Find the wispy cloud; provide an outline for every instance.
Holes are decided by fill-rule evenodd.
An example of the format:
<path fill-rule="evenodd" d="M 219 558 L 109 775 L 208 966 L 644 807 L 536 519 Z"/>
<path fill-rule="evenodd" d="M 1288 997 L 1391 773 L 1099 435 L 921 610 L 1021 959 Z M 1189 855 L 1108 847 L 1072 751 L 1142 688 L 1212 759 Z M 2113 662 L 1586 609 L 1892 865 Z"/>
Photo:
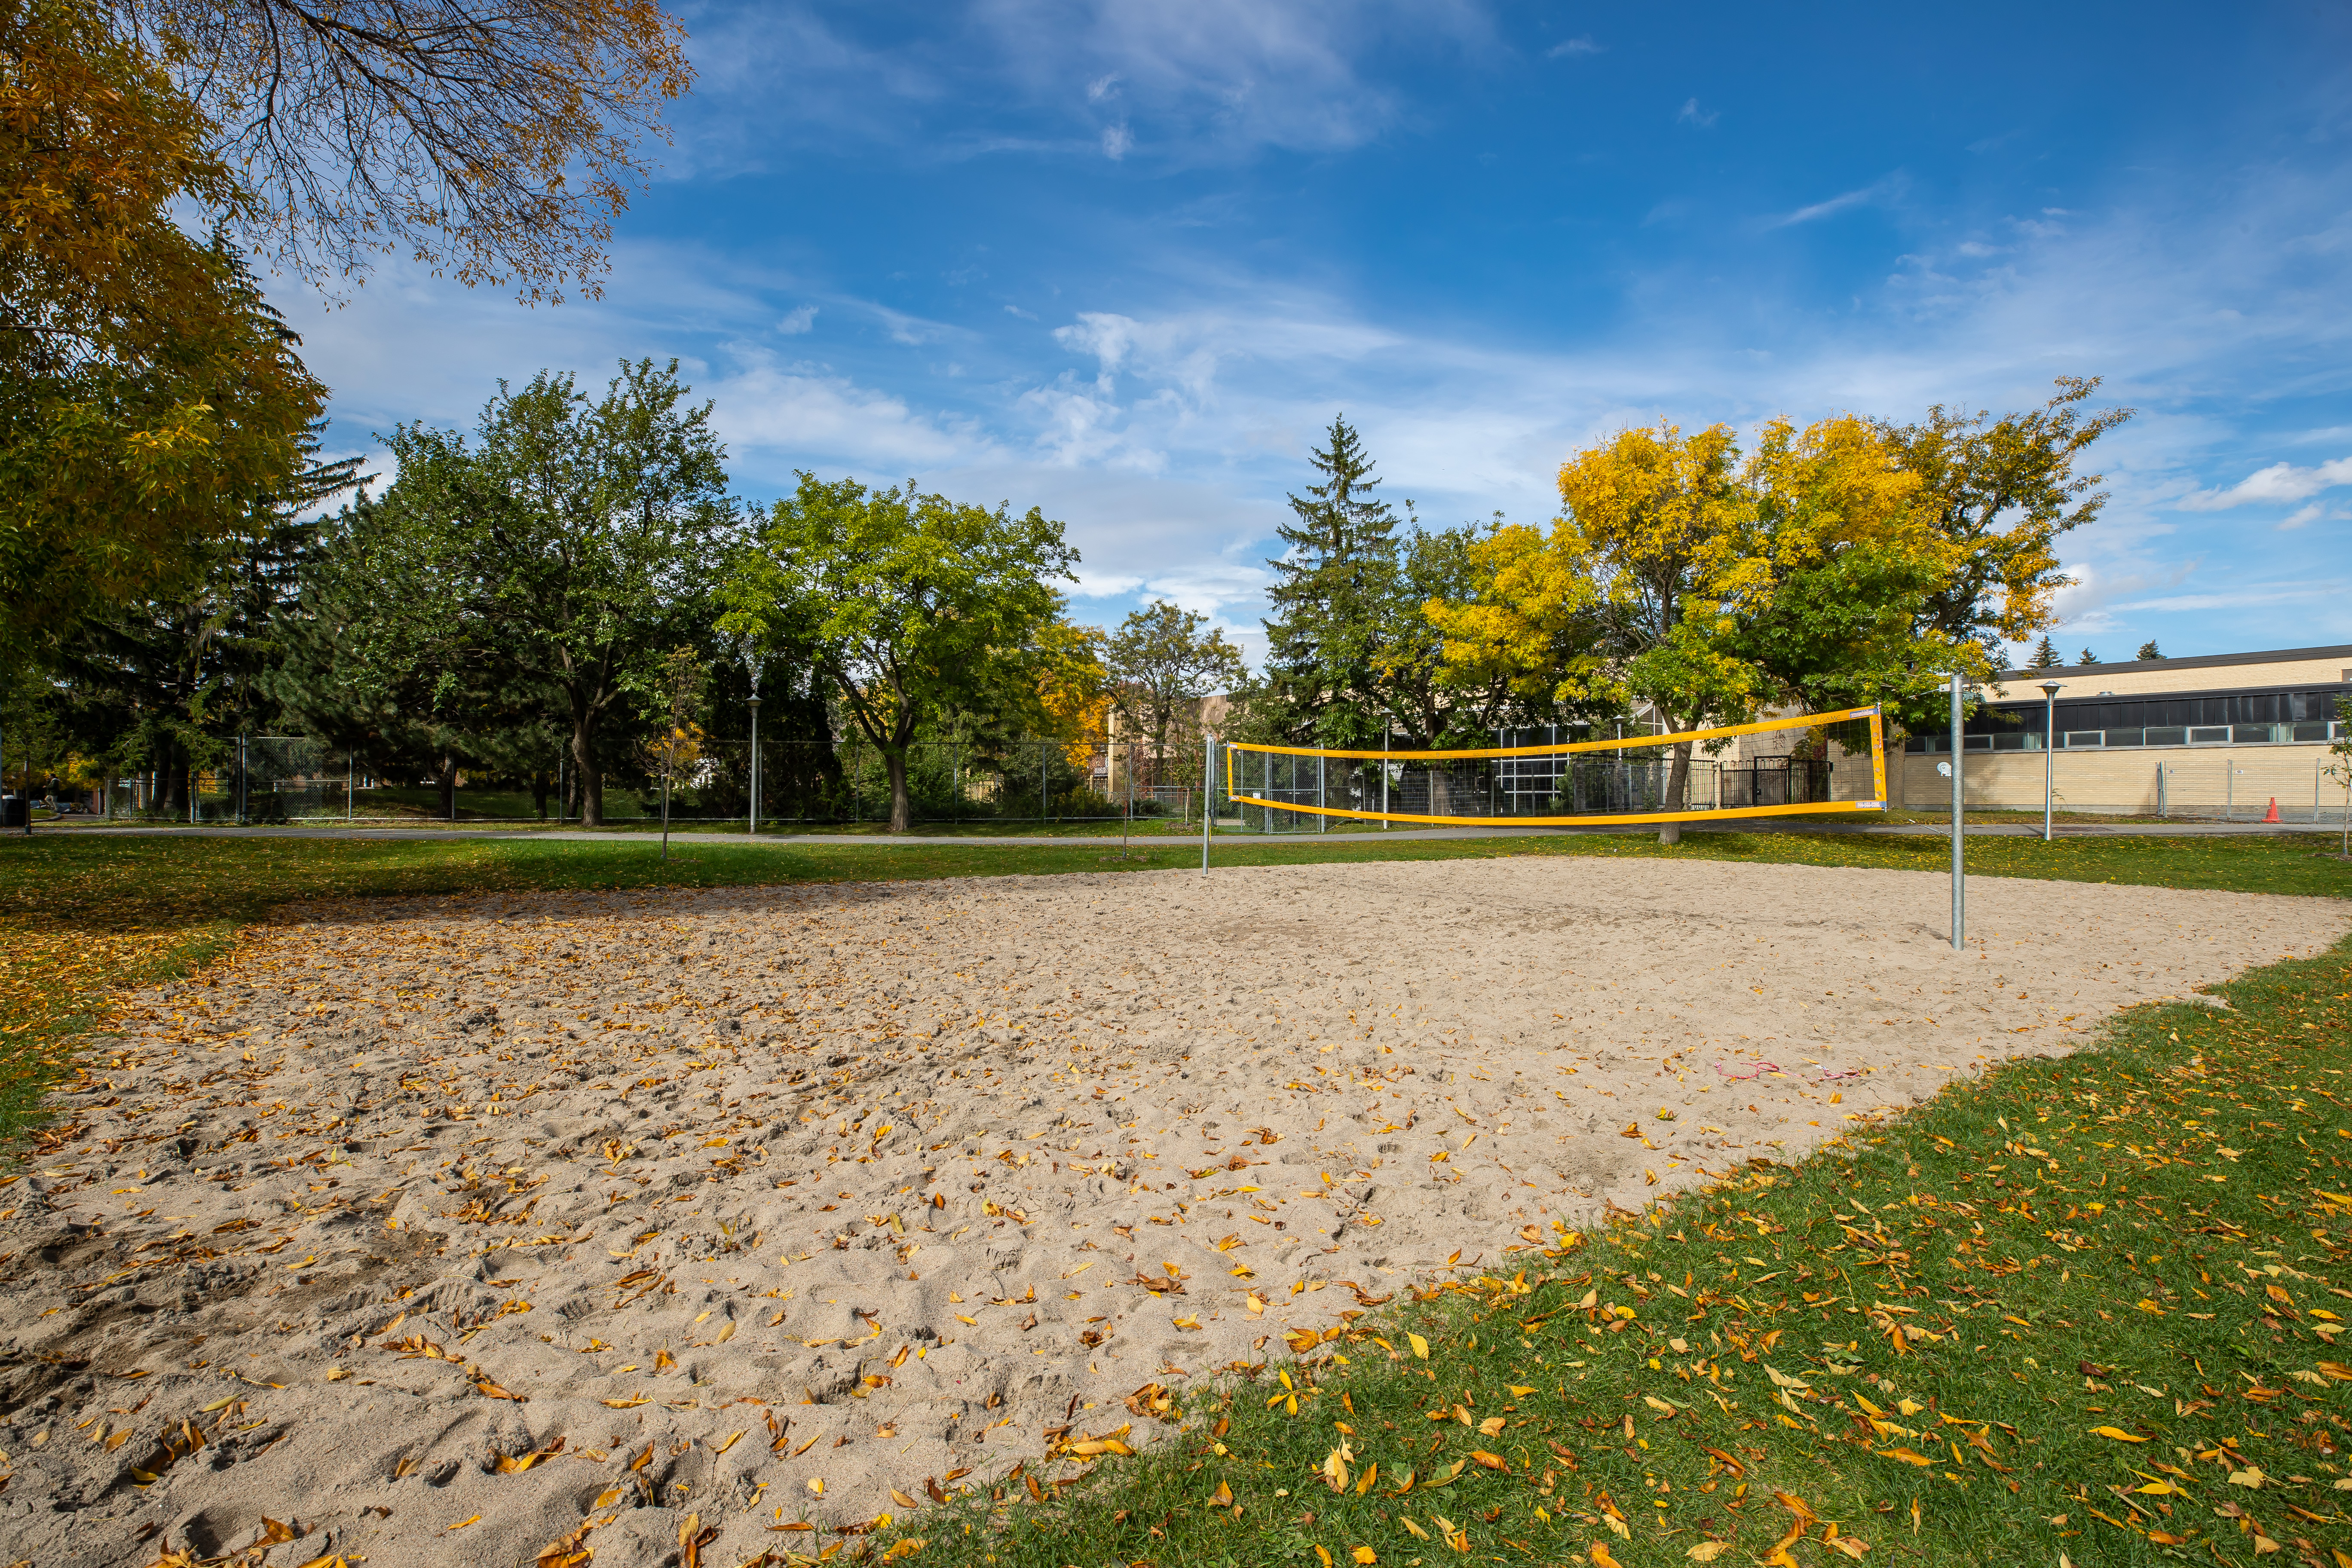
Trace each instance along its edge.
<path fill-rule="evenodd" d="M 778 323 L 777 331 L 783 335 L 805 334 L 812 331 L 819 308 L 812 304 L 803 304 L 792 310 Z"/>
<path fill-rule="evenodd" d="M 2302 500 L 2323 490 L 2352 483 L 2352 456 L 2303 468 L 2284 461 L 2258 470 L 2228 489 L 2194 492 L 2175 503 L 2179 510 L 2202 511 L 2225 510 L 2255 503 L 2285 503 Z M 2306 521 L 2319 514 L 2313 511 L 2299 521 Z"/>
<path fill-rule="evenodd" d="M 1701 129 L 1711 128 L 1720 119 L 1720 110 L 1702 110 L 1697 98 L 1693 97 L 1686 100 L 1676 113 L 1676 123 L 1694 125 Z"/>
<path fill-rule="evenodd" d="M 1770 228 L 1787 227 L 1813 222 L 1862 207 L 1878 205 L 1900 194 L 1905 183 L 1901 174 L 1897 173 L 1885 176 L 1872 184 L 1802 207 L 1771 221 L 1767 226 Z M 1990 252 L 1980 247 L 1971 251 L 1969 242 L 1964 242 L 1960 248 L 1963 254 L 1983 255 Z"/>
<path fill-rule="evenodd" d="M 1581 36 L 1561 41 L 1545 51 L 1545 58 L 1576 58 L 1604 52 L 1604 47 L 1597 43 L 1589 36 Z"/>

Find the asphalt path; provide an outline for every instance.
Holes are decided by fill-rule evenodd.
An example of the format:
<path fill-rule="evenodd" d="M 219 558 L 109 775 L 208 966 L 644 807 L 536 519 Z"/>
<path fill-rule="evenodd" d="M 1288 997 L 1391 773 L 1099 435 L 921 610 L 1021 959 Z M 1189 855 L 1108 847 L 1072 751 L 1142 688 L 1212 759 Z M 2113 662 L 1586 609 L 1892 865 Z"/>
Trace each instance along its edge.
<path fill-rule="evenodd" d="M 658 835 L 643 829 L 602 830 L 472 827 L 113 824 L 95 819 L 39 824 L 37 836 L 64 832 L 91 837 L 273 837 L 363 840 L 471 841 L 483 839 L 659 844 Z M 731 843 L 758 847 L 888 846 L 1104 847 L 1114 841 L 1112 835 L 928 835 L 672 832 L 672 843 L 681 846 Z M 1396 842 L 1589 835 L 1647 835 L 1654 826 L 1412 828 L 1325 835 L 1221 832 L 1213 842 L 1230 845 L 1310 838 Z M 2334 824 L 2190 823 L 2056 824 L 2053 832 L 2062 837 L 2190 837 L 2336 832 Z M 1804 824 L 1733 820 L 1717 823 L 1684 823 L 1693 832 L 1813 833 L 1948 837 L 1948 826 L 1931 824 Z M 1970 824 L 1969 837 L 2039 837 L 2039 826 Z M 1146 847 L 1187 847 L 1198 846 L 1199 837 L 1150 833 L 1133 841 Z"/>

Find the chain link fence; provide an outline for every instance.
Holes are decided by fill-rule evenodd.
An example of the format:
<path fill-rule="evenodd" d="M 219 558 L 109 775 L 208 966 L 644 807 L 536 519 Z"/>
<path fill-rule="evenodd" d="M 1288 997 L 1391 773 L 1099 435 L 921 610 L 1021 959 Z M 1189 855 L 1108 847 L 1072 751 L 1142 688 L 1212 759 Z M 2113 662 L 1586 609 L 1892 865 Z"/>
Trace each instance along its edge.
<path fill-rule="evenodd" d="M 104 803 L 110 816 L 205 824 L 579 822 L 585 805 L 579 771 L 566 754 L 521 769 L 455 762 L 445 771 L 378 769 L 364 752 L 300 737 L 230 735 L 206 747 L 217 759 L 167 774 L 158 770 L 116 777 Z M 1149 743 L 1098 736 L 992 742 L 918 741 L 904 754 L 907 789 L 914 821 L 921 825 L 1152 822 L 1195 826 L 1202 805 L 1202 759 L 1197 736 L 1171 743 L 1170 755 L 1157 757 Z M 614 758 L 596 777 L 605 825 L 646 824 L 661 820 L 666 775 L 673 824 L 750 824 L 755 800 L 761 826 L 847 826 L 889 820 L 892 769 L 882 750 L 861 736 L 828 742 L 738 742 L 684 741 L 673 756 L 654 746 Z"/>

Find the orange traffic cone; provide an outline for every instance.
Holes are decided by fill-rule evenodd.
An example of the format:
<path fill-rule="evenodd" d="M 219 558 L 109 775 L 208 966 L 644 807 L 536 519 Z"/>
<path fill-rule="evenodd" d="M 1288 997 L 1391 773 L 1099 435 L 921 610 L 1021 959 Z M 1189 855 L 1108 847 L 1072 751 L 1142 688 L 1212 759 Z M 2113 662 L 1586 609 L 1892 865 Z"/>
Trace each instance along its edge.
<path fill-rule="evenodd" d="M 2266 816 L 2262 819 L 2264 824 L 2279 824 L 2281 820 L 2275 797 L 2271 797 Z"/>

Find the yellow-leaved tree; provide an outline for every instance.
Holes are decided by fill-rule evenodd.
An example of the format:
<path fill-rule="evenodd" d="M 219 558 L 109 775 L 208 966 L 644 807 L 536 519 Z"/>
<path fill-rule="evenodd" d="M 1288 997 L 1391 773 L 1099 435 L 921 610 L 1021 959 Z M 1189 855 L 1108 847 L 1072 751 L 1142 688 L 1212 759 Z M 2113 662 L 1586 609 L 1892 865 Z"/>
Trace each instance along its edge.
<path fill-rule="evenodd" d="M 1747 709 L 1757 689 L 1752 671 L 1722 647 L 1735 622 L 1727 607 L 1767 584 L 1769 572 L 1750 550 L 1754 507 L 1738 480 L 1737 440 L 1719 424 L 1686 436 L 1671 424 L 1653 429 L 1632 429 L 1570 458 L 1558 474 L 1563 510 L 1547 538 L 1528 528 L 1504 527 L 1473 547 L 1480 583 L 1475 601 L 1458 605 L 1433 602 L 1426 611 L 1446 635 L 1448 666 L 1465 686 L 1507 679 L 1530 699 L 1622 707 L 1645 701 L 1670 732 Z M 1687 791 L 1690 745 L 1673 747 L 1666 808 L 1677 810 Z M 1661 840 L 1675 842 L 1679 827 L 1666 824 Z"/>
<path fill-rule="evenodd" d="M 1502 527 L 1473 547 L 1478 574 L 1473 597 L 1426 607 L 1445 636 L 1449 674 L 1468 689 L 1507 680 L 1524 699 L 1620 711 L 1643 704 L 1668 732 L 1746 721 L 1765 704 L 1855 705 L 1915 699 L 1970 654 L 1966 643 L 1921 627 L 1932 596 L 1966 563 L 1922 501 L 1923 483 L 1882 429 L 1850 416 L 1799 428 L 1788 419 L 1768 422 L 1744 460 L 1731 429 L 1719 424 L 1688 435 L 1671 425 L 1626 431 L 1570 458 L 1559 472 L 1563 510 L 1548 535 L 1528 527 Z M 1692 742 L 1673 746 L 1664 807 L 1687 804 Z M 1661 841 L 1677 840 L 1678 825 L 1663 824 Z"/>
<path fill-rule="evenodd" d="M 244 525 L 255 509 L 289 487 L 300 463 L 302 435 L 325 398 L 231 246 L 193 238 L 172 216 L 184 205 L 234 213 L 240 187 L 213 147 L 213 130 L 153 59 L 110 30 L 94 8 L 63 0 L 0 0 L 0 590 L 11 610 L 0 631 L 0 660 L 35 660 L 93 606 L 164 589 L 194 566 L 194 547 Z"/>

